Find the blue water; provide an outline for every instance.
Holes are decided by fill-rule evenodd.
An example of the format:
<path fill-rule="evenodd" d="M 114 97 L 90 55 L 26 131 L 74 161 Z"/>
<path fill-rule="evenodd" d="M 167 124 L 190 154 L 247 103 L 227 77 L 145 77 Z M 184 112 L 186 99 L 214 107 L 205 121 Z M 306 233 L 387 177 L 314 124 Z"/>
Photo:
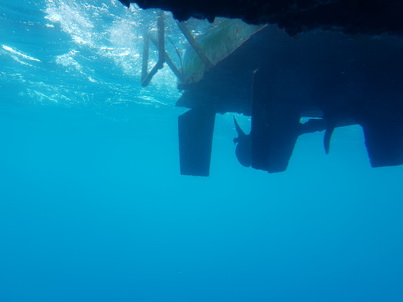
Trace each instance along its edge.
<path fill-rule="evenodd" d="M 339 301 L 403 301 L 403 218 L 402 167 L 370 168 L 361 129 L 357 127 L 340 128 L 335 131 L 330 154 L 326 156 L 323 150 L 323 133 L 304 135 L 299 139 L 287 172 L 275 174 L 244 168 L 237 163 L 232 140 L 236 135 L 231 114 L 217 116 L 213 146 L 211 174 L 208 178 L 181 176 L 179 172 L 177 133 L 177 118 L 184 110 L 173 106 L 180 93 L 176 90 L 175 77 L 166 69 L 162 70 L 147 89 L 139 86 L 142 29 L 156 19 L 153 11 L 128 10 L 115 0 L 0 1 L 0 302 L 129 301 L 149 302 L 182 301 L 190 302 Z M 180 46 L 183 42 L 169 23 L 172 40 Z M 245 128 L 249 119 L 238 117 Z"/>

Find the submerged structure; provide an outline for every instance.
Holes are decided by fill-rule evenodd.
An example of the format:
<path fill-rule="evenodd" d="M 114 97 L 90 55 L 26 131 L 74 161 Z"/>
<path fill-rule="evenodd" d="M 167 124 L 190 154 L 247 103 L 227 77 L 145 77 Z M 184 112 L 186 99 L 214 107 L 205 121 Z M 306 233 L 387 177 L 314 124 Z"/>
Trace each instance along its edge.
<path fill-rule="evenodd" d="M 239 20 L 222 20 L 203 35 L 194 40 L 184 24 L 180 25 L 182 31 L 189 41 L 190 46 L 184 59 L 182 71 L 177 70 L 163 48 L 163 24 L 160 18 L 158 39 L 154 39 L 160 50 L 160 58 L 150 73 L 145 63 L 143 85 L 147 83 L 165 61 L 178 75 L 180 88 L 184 91 L 176 106 L 190 108 L 178 120 L 181 174 L 207 176 L 209 172 L 215 114 L 233 112 L 251 116 L 251 134 L 245 134 L 234 119 L 238 137 L 233 141 L 237 144 L 236 154 L 241 164 L 273 173 L 286 170 L 298 136 L 304 133 L 324 130 L 324 152 L 329 152 L 332 132 L 336 127 L 355 124 L 362 126 L 370 162 L 373 167 L 397 165 L 403 164 L 403 42 L 398 37 L 385 35 L 373 36 L 367 35 L 353 36 L 337 31 L 314 30 L 293 37 L 274 25 L 248 25 Z M 305 123 L 301 123 L 301 116 L 311 118 Z"/>
<path fill-rule="evenodd" d="M 403 34 L 403 3 L 399 0 L 321 0 L 231 0 L 216 0 L 212 1 L 200 0 L 119 0 L 128 7 L 132 3 L 137 3 L 142 9 L 153 8 L 159 8 L 167 11 L 171 11 L 177 20 L 182 21 L 189 19 L 190 17 L 206 19 L 213 21 L 215 17 L 238 18 L 249 24 L 274 24 L 292 34 L 308 31 L 314 29 L 335 30 L 352 34 Z"/>

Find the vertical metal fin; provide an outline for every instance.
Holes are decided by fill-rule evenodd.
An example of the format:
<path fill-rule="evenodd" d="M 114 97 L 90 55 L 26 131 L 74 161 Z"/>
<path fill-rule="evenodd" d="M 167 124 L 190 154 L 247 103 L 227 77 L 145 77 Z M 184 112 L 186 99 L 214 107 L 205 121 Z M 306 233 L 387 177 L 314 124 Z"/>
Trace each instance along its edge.
<path fill-rule="evenodd" d="M 252 126 L 251 131 L 252 141 L 251 145 L 252 151 L 252 167 L 270 172 L 270 173 L 281 172 L 286 170 L 297 139 L 300 132 L 300 116 L 299 111 L 292 106 L 275 101 L 270 98 L 268 89 L 270 89 L 268 84 L 270 82 L 265 71 L 260 70 L 255 73 L 253 92 L 252 119 Z"/>
<path fill-rule="evenodd" d="M 212 145 L 213 134 L 215 119 L 215 112 L 209 108 L 195 108 L 197 109 L 192 109 L 178 117 L 179 150 L 180 154 L 180 170 L 183 175 L 205 176 L 209 176 L 210 165 Z"/>

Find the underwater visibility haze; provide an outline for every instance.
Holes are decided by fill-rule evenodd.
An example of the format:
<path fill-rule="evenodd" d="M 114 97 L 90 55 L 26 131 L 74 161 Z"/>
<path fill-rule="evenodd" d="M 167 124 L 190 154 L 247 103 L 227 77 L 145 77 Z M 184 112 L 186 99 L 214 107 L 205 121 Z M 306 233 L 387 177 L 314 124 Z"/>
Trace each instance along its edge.
<path fill-rule="evenodd" d="M 149 302 L 172 301 L 200 302 L 327 301 L 403 301 L 403 218 L 402 166 L 370 168 L 361 128 L 357 126 L 341 127 L 334 130 L 331 152 L 326 155 L 323 149 L 323 132 L 300 135 L 286 172 L 273 174 L 241 166 L 237 161 L 233 140 L 237 135 L 233 120 L 234 115 L 243 129 L 248 129 L 250 117 L 229 113 L 217 115 L 209 177 L 180 176 L 179 166 L 177 118 L 186 110 L 174 106 L 182 91 L 178 90 L 176 76 L 165 66 L 146 88 L 140 85 L 144 29 L 155 30 L 156 11 L 143 11 L 132 5 L 129 10 L 116 0 L 22 0 L 12 1 L 0 0 L 0 302 L 129 301 Z M 166 20 L 167 50 L 182 55 L 187 43 L 171 17 Z M 201 32 L 209 23 L 191 20 Z M 155 48 L 150 54 L 150 60 L 157 60 Z M 171 56 L 180 65 L 179 56 Z"/>

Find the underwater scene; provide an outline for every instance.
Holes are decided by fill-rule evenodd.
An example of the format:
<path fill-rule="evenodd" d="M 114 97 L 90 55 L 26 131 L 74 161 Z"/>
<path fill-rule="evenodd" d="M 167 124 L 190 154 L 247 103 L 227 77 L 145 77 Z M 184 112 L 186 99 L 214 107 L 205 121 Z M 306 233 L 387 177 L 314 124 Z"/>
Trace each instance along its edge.
<path fill-rule="evenodd" d="M 159 10 L 142 10 L 132 4 L 129 9 L 116 0 L 0 0 L 0 302 L 136 301 L 141 302 L 310 302 L 403 301 L 403 198 L 402 185 L 403 165 L 371 168 L 362 128 L 357 123 L 335 128 L 327 155 L 324 149 L 324 131 L 308 131 L 298 137 L 286 171 L 274 173 L 243 166 L 238 160 L 234 140 L 239 134 L 239 127 L 249 133 L 251 126 L 251 115 L 238 112 L 218 112 L 215 119 L 209 176 L 182 175 L 178 135 L 178 118 L 187 111 L 186 106 L 175 106 L 185 91 L 178 89 L 178 76 L 165 64 L 146 85 L 142 85 L 145 32 L 157 33 Z M 182 70 L 189 67 L 193 73 L 181 83 L 197 81 L 203 76 L 203 69 L 183 62 L 189 43 L 170 14 L 165 12 L 165 48 L 175 66 Z M 260 28 L 232 26 L 238 38 L 225 43 L 224 57 Z M 213 24 L 192 18 L 187 23 L 194 37 L 202 36 L 207 30 L 223 28 L 225 19 Z M 158 62 L 157 45 L 149 44 L 149 70 Z M 220 60 L 215 53 L 209 55 L 214 64 Z M 219 44 L 219 40 L 209 39 L 206 44 Z"/>

